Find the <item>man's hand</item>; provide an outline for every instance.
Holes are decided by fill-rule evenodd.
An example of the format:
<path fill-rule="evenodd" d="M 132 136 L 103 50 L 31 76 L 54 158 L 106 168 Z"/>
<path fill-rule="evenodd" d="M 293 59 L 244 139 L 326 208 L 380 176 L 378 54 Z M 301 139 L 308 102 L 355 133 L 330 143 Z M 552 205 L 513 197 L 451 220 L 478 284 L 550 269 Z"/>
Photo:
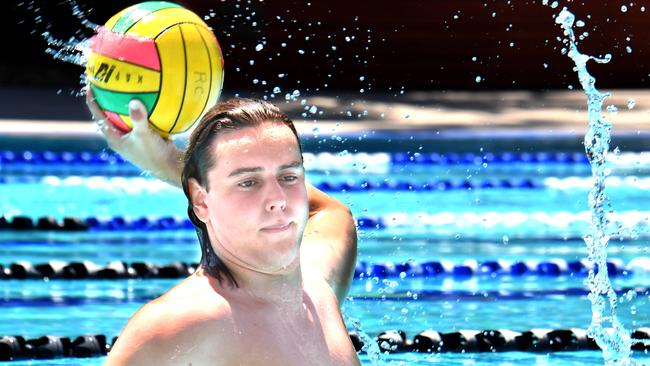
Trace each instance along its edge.
<path fill-rule="evenodd" d="M 182 160 L 183 154 L 170 139 L 164 139 L 149 126 L 146 108 L 138 99 L 131 100 L 129 104 L 129 113 L 133 126 L 132 132 L 124 133 L 116 128 L 107 120 L 105 115 L 96 103 L 93 94 L 88 87 L 86 101 L 89 109 L 105 137 L 110 148 L 121 155 L 127 160 L 156 177 L 178 187 L 181 187 Z"/>

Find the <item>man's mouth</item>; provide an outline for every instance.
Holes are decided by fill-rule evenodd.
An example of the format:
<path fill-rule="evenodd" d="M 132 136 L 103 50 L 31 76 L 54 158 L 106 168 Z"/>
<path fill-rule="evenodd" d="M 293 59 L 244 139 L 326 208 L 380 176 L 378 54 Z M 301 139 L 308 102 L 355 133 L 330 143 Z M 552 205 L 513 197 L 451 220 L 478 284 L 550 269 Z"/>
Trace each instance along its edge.
<path fill-rule="evenodd" d="M 285 223 L 268 226 L 261 229 L 261 231 L 265 232 L 276 233 L 282 232 L 289 229 L 291 226 L 291 222 L 287 222 L 289 223 Z"/>

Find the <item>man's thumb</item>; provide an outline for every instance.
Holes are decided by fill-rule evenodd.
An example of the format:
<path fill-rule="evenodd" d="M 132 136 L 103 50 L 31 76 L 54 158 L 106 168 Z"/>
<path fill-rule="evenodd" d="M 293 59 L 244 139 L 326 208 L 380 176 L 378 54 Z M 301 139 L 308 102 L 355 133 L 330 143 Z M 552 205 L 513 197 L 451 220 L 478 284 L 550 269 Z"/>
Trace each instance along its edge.
<path fill-rule="evenodd" d="M 129 116 L 133 124 L 133 129 L 136 130 L 143 129 L 148 129 L 148 117 L 146 109 L 143 103 L 136 99 L 134 99 L 129 102 Z"/>

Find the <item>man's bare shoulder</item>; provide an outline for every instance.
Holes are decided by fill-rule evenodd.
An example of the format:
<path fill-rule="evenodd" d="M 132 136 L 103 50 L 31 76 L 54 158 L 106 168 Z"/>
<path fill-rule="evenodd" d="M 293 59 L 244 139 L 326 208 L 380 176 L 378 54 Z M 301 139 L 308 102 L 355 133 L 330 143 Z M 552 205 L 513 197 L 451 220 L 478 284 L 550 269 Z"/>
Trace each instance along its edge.
<path fill-rule="evenodd" d="M 142 365 L 189 364 L 202 364 L 195 358 L 208 356 L 203 348 L 214 350 L 215 345 L 222 344 L 232 336 L 232 315 L 229 303 L 211 286 L 207 278 L 194 275 L 185 280 L 160 297 L 146 304 L 131 318 L 119 337 L 109 356 L 107 365 Z"/>

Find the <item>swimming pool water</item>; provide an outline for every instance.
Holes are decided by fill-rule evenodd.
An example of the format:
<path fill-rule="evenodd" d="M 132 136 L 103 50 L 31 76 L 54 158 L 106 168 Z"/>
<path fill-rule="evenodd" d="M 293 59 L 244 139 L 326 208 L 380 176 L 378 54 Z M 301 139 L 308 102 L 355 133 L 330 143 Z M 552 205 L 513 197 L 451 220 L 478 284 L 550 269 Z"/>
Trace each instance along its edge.
<path fill-rule="evenodd" d="M 587 224 L 586 219 L 589 166 L 573 163 L 504 163 L 471 165 L 389 164 L 368 174 L 330 167 L 326 169 L 311 168 L 307 174 L 313 185 L 369 182 L 406 181 L 417 189 L 379 188 L 365 191 L 349 189 L 328 192 L 350 206 L 356 218 L 382 218 L 385 226 L 359 228 L 359 260 L 368 263 L 416 261 L 447 261 L 458 264 L 468 260 L 544 261 L 553 259 L 574 260 L 587 257 L 581 237 Z M 347 317 L 359 319 L 362 330 L 372 336 L 384 330 L 403 329 L 409 338 L 426 329 L 448 332 L 464 329 L 507 329 L 522 331 L 537 328 L 587 328 L 591 318 L 589 302 L 584 295 L 583 275 L 540 276 L 497 275 L 369 278 L 356 278 L 343 309 Z M 34 166 L 0 165 L 3 181 L 0 185 L 0 209 L 5 216 L 102 217 L 184 216 L 186 201 L 181 191 L 154 180 L 129 173 L 117 178 L 113 167 L 105 166 L 109 174 L 101 175 L 101 168 L 85 173 L 71 165 L 65 170 Z M 0 334 L 25 336 L 103 334 L 110 338 L 117 335 L 131 315 L 146 302 L 158 296 L 179 281 L 162 279 L 86 280 L 54 280 L 5 280 L 0 295 Z M 75 233 L 32 231 L 28 232 L 0 231 L 0 265 L 20 261 L 39 263 L 55 260 L 68 262 L 89 260 L 98 263 L 147 261 L 160 264 L 199 261 L 200 254 L 194 231 L 186 229 L 161 231 L 102 231 Z M 620 236 L 610 243 L 610 256 L 626 263 L 647 255 L 648 225 L 645 203 L 649 197 L 645 181 L 650 177 L 650 168 L 643 164 L 618 165 L 612 167 L 610 195 L 621 224 Z M 585 351 L 544 354 L 514 352 L 487 354 L 384 354 L 382 362 L 409 365 L 507 365 L 524 364 L 547 365 L 581 365 L 602 363 L 599 352 Z M 618 313 L 629 330 L 648 326 L 648 292 L 650 277 L 641 269 L 613 278 L 623 300 Z M 103 358 L 11 362 L 11 365 L 101 365 Z M 470 181 L 469 188 L 441 189 L 418 189 L 428 182 Z M 482 187 L 477 182 L 530 180 L 534 187 Z M 365 364 L 372 364 L 367 355 L 360 355 Z M 636 353 L 634 357 L 647 361 L 648 356 Z"/>

